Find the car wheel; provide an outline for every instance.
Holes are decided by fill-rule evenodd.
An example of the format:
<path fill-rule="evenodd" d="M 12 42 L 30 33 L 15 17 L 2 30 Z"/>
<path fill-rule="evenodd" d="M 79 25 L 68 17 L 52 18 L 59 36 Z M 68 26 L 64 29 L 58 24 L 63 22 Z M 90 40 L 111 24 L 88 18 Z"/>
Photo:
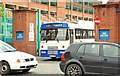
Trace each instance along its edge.
<path fill-rule="evenodd" d="M 2 62 L 2 67 L 1 68 L 2 74 L 9 74 L 10 72 L 10 67 L 8 63 L 6 62 Z"/>
<path fill-rule="evenodd" d="M 83 76 L 82 71 L 79 65 L 75 64 L 71 64 L 68 66 L 67 67 L 65 72 L 65 76 Z"/>
<path fill-rule="evenodd" d="M 31 69 L 25 69 L 21 71 L 25 73 L 27 72 Z"/>

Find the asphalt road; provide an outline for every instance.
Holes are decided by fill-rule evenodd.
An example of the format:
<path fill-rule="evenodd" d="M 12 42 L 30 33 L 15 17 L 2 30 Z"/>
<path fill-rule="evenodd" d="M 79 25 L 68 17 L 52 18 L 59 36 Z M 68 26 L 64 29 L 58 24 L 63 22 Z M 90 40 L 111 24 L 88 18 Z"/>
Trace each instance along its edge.
<path fill-rule="evenodd" d="M 38 68 L 32 69 L 27 73 L 17 72 L 18 73 L 14 72 L 16 73 L 11 73 L 10 75 L 14 76 L 12 75 L 17 76 L 64 76 L 64 75 L 63 71 L 62 73 L 59 67 L 60 59 L 53 59 L 55 60 L 48 58 L 39 58 L 38 57 L 39 63 L 37 67 Z M 94 75 L 87 74 L 87 75 L 84 76 L 110 76 L 110 75 Z M 114 76 L 112 74 L 111 76 Z"/>

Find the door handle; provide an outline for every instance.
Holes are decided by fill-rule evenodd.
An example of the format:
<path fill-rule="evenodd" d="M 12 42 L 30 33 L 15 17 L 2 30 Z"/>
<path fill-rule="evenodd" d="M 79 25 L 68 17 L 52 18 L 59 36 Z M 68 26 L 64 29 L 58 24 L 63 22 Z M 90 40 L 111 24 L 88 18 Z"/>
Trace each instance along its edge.
<path fill-rule="evenodd" d="M 84 57 L 79 57 L 82 58 Z"/>
<path fill-rule="evenodd" d="M 102 59 L 102 61 L 107 61 L 107 59 Z"/>

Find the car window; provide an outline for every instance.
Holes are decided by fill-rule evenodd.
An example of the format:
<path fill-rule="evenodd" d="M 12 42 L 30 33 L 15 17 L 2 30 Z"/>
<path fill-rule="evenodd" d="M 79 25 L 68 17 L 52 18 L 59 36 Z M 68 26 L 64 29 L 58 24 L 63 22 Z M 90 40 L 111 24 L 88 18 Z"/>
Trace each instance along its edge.
<path fill-rule="evenodd" d="M 99 44 L 86 44 L 85 51 L 85 55 L 98 56 L 99 56 Z"/>
<path fill-rule="evenodd" d="M 3 52 L 8 50 L 3 46 L 0 44 L 0 52 Z"/>
<path fill-rule="evenodd" d="M 85 45 L 81 45 L 79 49 L 78 50 L 78 54 L 83 55 L 85 47 Z"/>
<path fill-rule="evenodd" d="M 1 48 L 5 51 L 14 51 L 17 50 L 10 45 L 4 42 L 1 42 L 0 44 Z"/>
<path fill-rule="evenodd" d="M 0 45 L 0 53 L 4 52 L 2 48 L 1 47 Z"/>
<path fill-rule="evenodd" d="M 109 45 L 103 45 L 103 56 L 108 57 L 118 57 L 118 51 L 120 50 L 117 46 Z"/>

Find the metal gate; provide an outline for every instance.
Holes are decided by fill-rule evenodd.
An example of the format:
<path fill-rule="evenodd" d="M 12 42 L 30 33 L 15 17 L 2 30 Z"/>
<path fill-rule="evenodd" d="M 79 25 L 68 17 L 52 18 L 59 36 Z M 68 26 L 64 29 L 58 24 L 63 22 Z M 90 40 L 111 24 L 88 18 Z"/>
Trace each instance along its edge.
<path fill-rule="evenodd" d="M 12 34 L 13 31 L 12 30 L 13 25 L 12 20 L 12 10 L 10 9 L 0 7 L 0 40 L 3 40 L 5 42 L 12 43 L 13 40 L 11 39 L 13 39 Z"/>

